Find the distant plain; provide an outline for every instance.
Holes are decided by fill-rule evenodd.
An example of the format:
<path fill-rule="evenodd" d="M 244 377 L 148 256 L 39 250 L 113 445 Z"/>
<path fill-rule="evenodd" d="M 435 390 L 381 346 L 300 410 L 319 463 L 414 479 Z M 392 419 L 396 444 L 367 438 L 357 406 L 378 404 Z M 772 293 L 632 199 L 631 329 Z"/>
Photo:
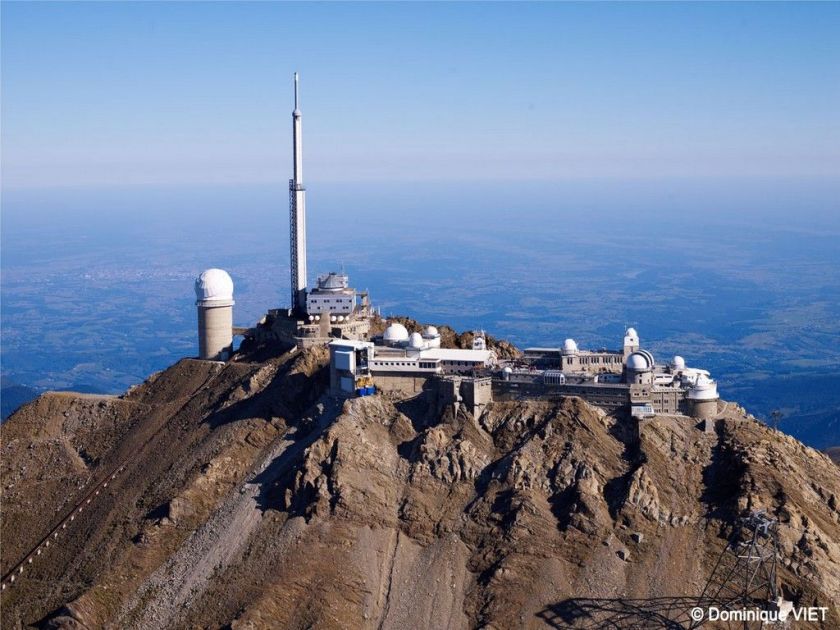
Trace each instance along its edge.
<path fill-rule="evenodd" d="M 777 408 L 782 414 L 781 428 L 820 449 L 840 442 L 840 184 L 828 180 L 588 181 L 560 183 L 372 184 L 309 183 L 309 276 L 344 267 L 357 289 L 368 289 L 384 315 L 407 314 L 425 322 L 449 324 L 459 329 L 482 328 L 519 346 L 559 344 L 573 336 L 581 347 L 618 347 L 625 326 L 634 325 L 659 362 L 681 353 L 689 364 L 711 369 L 724 399 L 736 401 L 764 420 Z M 235 278 L 235 324 L 252 325 L 267 309 L 288 304 L 288 195 L 282 186 L 188 188 L 56 189 L 46 191 L 4 190 L 2 246 L 2 369 L 4 398 L 51 388 L 116 394 L 196 350 L 193 278 L 205 267 L 220 266 Z"/>

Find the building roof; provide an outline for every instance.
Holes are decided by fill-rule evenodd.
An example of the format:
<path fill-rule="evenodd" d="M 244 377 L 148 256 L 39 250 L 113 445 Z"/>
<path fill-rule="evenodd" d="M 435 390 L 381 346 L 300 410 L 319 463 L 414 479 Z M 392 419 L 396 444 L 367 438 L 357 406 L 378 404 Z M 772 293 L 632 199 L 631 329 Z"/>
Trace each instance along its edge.
<path fill-rule="evenodd" d="M 349 284 L 349 279 L 347 275 L 343 273 L 330 272 L 326 274 L 322 275 L 317 278 L 317 289 L 325 291 L 335 291 L 348 288 Z"/>
<path fill-rule="evenodd" d="M 372 347 L 374 344 L 368 341 L 355 340 L 335 339 L 328 344 L 332 347 L 359 350 L 368 347 Z"/>
<path fill-rule="evenodd" d="M 491 350 L 450 349 L 438 348 L 425 349 L 420 351 L 420 357 L 423 359 L 439 359 L 448 361 L 488 362 L 494 354 Z"/>

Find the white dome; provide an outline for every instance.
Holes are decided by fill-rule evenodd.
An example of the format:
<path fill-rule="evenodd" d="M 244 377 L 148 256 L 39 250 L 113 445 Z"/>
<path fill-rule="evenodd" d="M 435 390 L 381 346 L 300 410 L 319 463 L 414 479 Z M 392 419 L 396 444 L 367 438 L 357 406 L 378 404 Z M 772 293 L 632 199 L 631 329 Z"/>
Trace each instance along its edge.
<path fill-rule="evenodd" d="M 407 341 L 409 337 L 409 334 L 405 326 L 397 322 L 393 322 L 387 327 L 383 335 L 384 341 L 390 343 L 398 343 Z"/>
<path fill-rule="evenodd" d="M 234 287 L 233 282 L 229 274 L 225 270 L 214 268 L 204 270 L 195 281 L 195 291 L 197 300 L 202 301 L 232 301 Z"/>
<path fill-rule="evenodd" d="M 637 331 L 632 327 L 628 327 L 625 333 L 625 336 L 628 337 L 638 338 L 638 336 Z"/>
<path fill-rule="evenodd" d="M 626 364 L 627 369 L 640 372 L 652 369 L 653 365 L 652 358 L 648 352 L 638 351 L 630 354 L 627 359 Z"/>
<path fill-rule="evenodd" d="M 563 354 L 578 353 L 578 347 L 574 339 L 565 339 L 563 346 Z"/>
<path fill-rule="evenodd" d="M 420 333 L 414 331 L 409 337 L 408 344 L 410 348 L 417 349 L 421 349 L 424 345 L 424 341 Z"/>
<path fill-rule="evenodd" d="M 690 388 L 687 397 L 692 400 L 718 400 L 717 383 L 704 374 L 699 374 L 694 386 Z"/>
<path fill-rule="evenodd" d="M 429 325 L 424 330 L 422 334 L 423 338 L 432 338 L 440 336 L 438 329 L 436 327 Z"/>
<path fill-rule="evenodd" d="M 686 368 L 686 364 L 684 358 L 678 355 L 673 357 L 671 365 L 675 369 L 681 370 Z"/>

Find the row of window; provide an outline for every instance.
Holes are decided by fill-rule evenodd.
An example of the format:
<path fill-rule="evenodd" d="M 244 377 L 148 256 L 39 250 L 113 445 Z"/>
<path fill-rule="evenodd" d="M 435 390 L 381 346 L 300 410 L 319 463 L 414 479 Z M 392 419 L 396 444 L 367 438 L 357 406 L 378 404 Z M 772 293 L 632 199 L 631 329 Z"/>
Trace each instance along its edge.
<path fill-rule="evenodd" d="M 581 364 L 610 363 L 623 363 L 623 357 L 618 355 L 596 355 L 594 356 L 585 356 L 577 357 Z M 576 357 L 568 357 L 568 363 L 573 364 Z"/>
<path fill-rule="evenodd" d="M 375 361 L 373 361 L 373 366 L 418 366 L 422 369 L 434 369 L 436 366 L 434 362 L 420 362 L 419 364 L 414 362 L 392 361 Z M 460 366 L 465 367 L 475 367 L 479 363 L 463 361 L 445 361 L 444 364 L 448 367 L 456 367 Z"/>

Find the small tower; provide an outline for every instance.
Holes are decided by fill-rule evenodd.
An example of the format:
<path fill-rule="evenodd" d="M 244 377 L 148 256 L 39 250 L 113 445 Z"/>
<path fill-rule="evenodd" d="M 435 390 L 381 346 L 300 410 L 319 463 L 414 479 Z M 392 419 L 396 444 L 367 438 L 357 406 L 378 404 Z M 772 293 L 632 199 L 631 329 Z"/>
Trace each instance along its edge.
<path fill-rule="evenodd" d="M 625 361 L 633 352 L 639 351 L 640 346 L 639 337 L 635 328 L 629 327 L 625 333 L 623 347 L 623 353 Z"/>
<path fill-rule="evenodd" d="M 198 323 L 199 358 L 205 360 L 227 360 L 232 353 L 233 331 L 232 308 L 234 304 L 233 295 L 233 282 L 229 274 L 221 269 L 211 268 L 201 273 L 195 282 L 195 286 Z"/>

